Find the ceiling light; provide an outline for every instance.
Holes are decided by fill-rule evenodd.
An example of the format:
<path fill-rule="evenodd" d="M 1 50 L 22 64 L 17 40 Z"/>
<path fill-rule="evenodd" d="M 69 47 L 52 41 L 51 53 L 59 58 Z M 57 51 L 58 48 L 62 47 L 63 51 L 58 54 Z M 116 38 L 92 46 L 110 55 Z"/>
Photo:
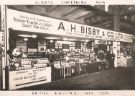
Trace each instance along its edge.
<path fill-rule="evenodd" d="M 50 43 L 53 43 L 53 40 L 50 40 Z"/>
<path fill-rule="evenodd" d="M 52 40 L 56 39 L 60 39 L 57 37 L 45 37 L 45 39 L 54 39 Z"/>
<path fill-rule="evenodd" d="M 68 39 L 68 41 L 78 41 L 75 39 Z"/>
<path fill-rule="evenodd" d="M 91 41 L 89 40 L 80 40 L 86 42 Z"/>
<path fill-rule="evenodd" d="M 108 44 L 111 44 L 111 41 L 108 41 Z"/>
<path fill-rule="evenodd" d="M 31 35 L 32 38 L 37 38 L 37 35 Z"/>
<path fill-rule="evenodd" d="M 31 37 L 31 35 L 24 34 L 21 34 L 17 36 L 24 37 Z"/>
<path fill-rule="evenodd" d="M 28 41 L 28 38 L 24 38 L 24 41 Z"/>
<path fill-rule="evenodd" d="M 85 40 L 85 42 L 89 42 L 91 40 Z"/>
<path fill-rule="evenodd" d="M 67 38 L 63 38 L 64 41 L 69 40 Z"/>

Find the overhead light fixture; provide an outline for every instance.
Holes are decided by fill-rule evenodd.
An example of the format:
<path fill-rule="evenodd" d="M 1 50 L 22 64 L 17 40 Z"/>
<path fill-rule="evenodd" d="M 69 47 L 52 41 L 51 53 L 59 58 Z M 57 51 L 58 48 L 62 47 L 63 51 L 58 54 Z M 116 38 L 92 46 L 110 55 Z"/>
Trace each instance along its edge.
<path fill-rule="evenodd" d="M 87 42 L 91 40 L 80 40 L 87 43 Z"/>
<path fill-rule="evenodd" d="M 37 38 L 37 35 L 31 35 L 32 38 Z"/>
<path fill-rule="evenodd" d="M 17 35 L 21 37 L 25 37 L 30 38 L 28 37 L 36 38 L 37 36 L 38 35 L 34 35 L 22 34 Z"/>
<path fill-rule="evenodd" d="M 24 38 L 24 41 L 28 41 L 28 38 Z"/>
<path fill-rule="evenodd" d="M 108 44 L 111 44 L 111 41 L 108 41 Z"/>
<path fill-rule="evenodd" d="M 50 40 L 50 43 L 53 43 L 53 40 Z"/>
<path fill-rule="evenodd" d="M 24 37 L 31 37 L 31 35 L 24 34 L 20 34 L 17 36 Z"/>
<path fill-rule="evenodd" d="M 77 39 L 68 39 L 68 41 L 77 41 Z"/>
<path fill-rule="evenodd" d="M 63 38 L 64 41 L 69 40 L 67 38 Z"/>
<path fill-rule="evenodd" d="M 60 39 L 57 37 L 44 37 L 44 39 L 54 39 L 52 40 L 56 39 Z"/>
<path fill-rule="evenodd" d="M 87 40 L 84 42 L 89 42 L 91 40 Z"/>
<path fill-rule="evenodd" d="M 99 44 L 100 40 L 96 40 L 95 39 L 94 44 Z"/>

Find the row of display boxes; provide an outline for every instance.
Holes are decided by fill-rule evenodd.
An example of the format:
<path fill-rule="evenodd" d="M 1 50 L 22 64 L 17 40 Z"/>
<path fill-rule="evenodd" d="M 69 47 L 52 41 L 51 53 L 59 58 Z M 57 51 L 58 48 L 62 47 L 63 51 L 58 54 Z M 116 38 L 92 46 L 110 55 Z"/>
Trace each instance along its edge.
<path fill-rule="evenodd" d="M 42 59 L 15 59 L 10 62 L 17 63 L 22 63 L 20 64 L 25 65 L 38 64 L 45 64 L 49 63 L 48 59 L 46 58 Z"/>
<path fill-rule="evenodd" d="M 43 58 L 39 59 L 15 59 L 10 62 L 10 69 L 19 70 L 29 69 L 36 68 L 43 68 L 47 67 L 47 66 L 49 63 L 48 59 L 45 58 L 41 59 Z"/>

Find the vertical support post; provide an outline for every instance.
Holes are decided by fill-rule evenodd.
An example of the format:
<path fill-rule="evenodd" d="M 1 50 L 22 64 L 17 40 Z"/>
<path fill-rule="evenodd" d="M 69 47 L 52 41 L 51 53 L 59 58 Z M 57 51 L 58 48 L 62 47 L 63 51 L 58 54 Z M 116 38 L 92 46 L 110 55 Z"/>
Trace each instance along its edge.
<path fill-rule="evenodd" d="M 105 11 L 109 12 L 108 11 L 108 9 L 109 5 L 105 5 Z"/>
<path fill-rule="evenodd" d="M 4 56 L 2 58 L 2 89 L 6 89 L 6 85 L 5 87 L 6 81 L 5 83 L 6 79 L 5 77 L 6 77 L 5 73 L 6 59 L 6 6 L 5 5 L 1 5 L 1 30 L 3 37 L 2 35 L 2 39 L 1 42 L 2 40 L 1 44 L 2 42 L 3 54 Z"/>
<path fill-rule="evenodd" d="M 2 84 L 2 89 L 7 89 L 8 91 L 9 87 L 9 61 L 7 55 L 7 51 L 9 48 L 9 32 L 7 24 L 7 6 L 5 5 L 1 5 L 2 11 L 2 25 L 3 23 L 2 28 L 4 35 L 4 47 L 3 45 L 4 49 L 4 53 L 3 51 L 4 55 L 2 59 L 2 67 L 3 65 L 2 70 L 2 82 L 3 86 Z"/>
<path fill-rule="evenodd" d="M 110 48 L 109 41 L 107 41 L 107 51 L 110 51 Z"/>
<path fill-rule="evenodd" d="M 115 7 L 114 8 L 114 14 L 113 25 L 114 29 L 113 27 L 114 31 L 119 31 L 120 29 L 120 21 L 119 8 Z M 114 67 L 118 67 L 118 61 L 117 63 L 118 59 L 117 61 L 118 57 L 117 59 L 118 53 L 118 43 L 114 41 L 113 44 L 113 52 L 115 55 Z M 119 45 L 119 47 L 120 47 L 120 46 Z"/>
<path fill-rule="evenodd" d="M 117 42 L 117 60 L 118 58 L 117 62 L 118 64 L 117 65 L 119 66 L 119 61 L 120 57 L 119 59 L 120 49 L 120 42 Z"/>
<path fill-rule="evenodd" d="M 115 56 L 114 63 L 114 67 L 118 68 L 116 67 L 118 67 L 118 63 L 117 60 L 118 62 L 117 57 L 117 51 L 118 47 L 117 46 L 117 42 L 113 42 L 113 52 Z"/>
<path fill-rule="evenodd" d="M 92 40 L 92 51 L 94 51 L 94 42 Z"/>

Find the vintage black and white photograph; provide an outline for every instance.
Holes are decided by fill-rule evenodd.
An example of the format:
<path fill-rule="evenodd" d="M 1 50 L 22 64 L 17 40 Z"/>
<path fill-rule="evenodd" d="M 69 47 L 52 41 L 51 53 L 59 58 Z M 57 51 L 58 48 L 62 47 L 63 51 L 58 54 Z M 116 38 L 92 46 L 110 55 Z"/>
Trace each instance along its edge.
<path fill-rule="evenodd" d="M 0 14 L 1 18 L 0 31 L 0 78 L 1 76 L 0 82 L 1 90 L 56 90 L 135 90 L 135 36 L 135 5 L 5 5 L 0 7 L 1 9 Z"/>

